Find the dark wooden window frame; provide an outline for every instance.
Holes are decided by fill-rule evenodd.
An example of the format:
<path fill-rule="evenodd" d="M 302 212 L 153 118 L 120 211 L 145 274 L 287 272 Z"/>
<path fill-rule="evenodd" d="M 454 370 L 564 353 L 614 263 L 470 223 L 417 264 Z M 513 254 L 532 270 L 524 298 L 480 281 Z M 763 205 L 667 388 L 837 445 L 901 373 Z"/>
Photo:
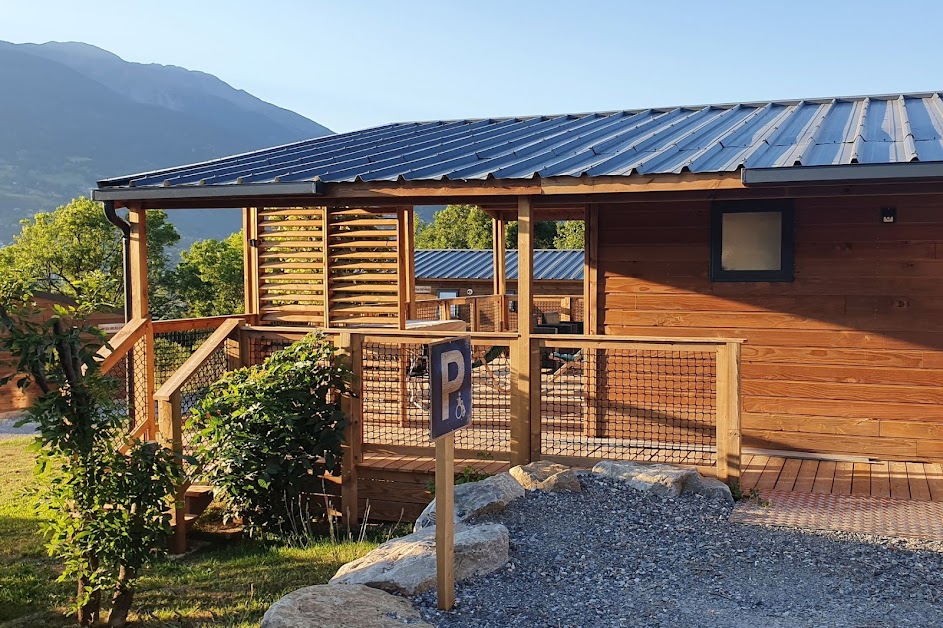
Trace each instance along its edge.
<path fill-rule="evenodd" d="M 792 200 L 744 200 L 718 202 L 712 203 L 711 214 L 711 247 L 710 276 L 712 282 L 790 282 L 794 280 L 794 213 Z M 781 264 L 779 270 L 724 270 L 721 263 L 723 235 L 723 214 L 747 212 L 779 212 L 781 217 Z"/>

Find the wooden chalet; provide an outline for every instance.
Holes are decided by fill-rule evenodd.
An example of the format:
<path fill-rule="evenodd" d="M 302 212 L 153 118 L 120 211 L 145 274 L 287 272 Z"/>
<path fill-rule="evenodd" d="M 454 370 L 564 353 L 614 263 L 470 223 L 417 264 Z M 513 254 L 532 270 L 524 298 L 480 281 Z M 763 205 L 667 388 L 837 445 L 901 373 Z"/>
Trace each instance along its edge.
<path fill-rule="evenodd" d="M 457 435 L 458 462 L 492 471 L 541 458 L 588 465 L 602 457 L 693 464 L 726 480 L 737 480 L 742 451 L 754 457 L 784 455 L 861 464 L 943 460 L 943 107 L 938 92 L 665 108 L 571 115 L 393 124 L 201 163 L 101 181 L 94 195 L 112 216 L 119 206 L 129 210 L 130 321 L 116 344 L 115 364 L 130 347 L 142 347 L 146 364 L 137 431 L 182 450 L 187 445 L 180 418 L 202 383 L 229 367 L 253 363 L 311 328 L 325 328 L 339 351 L 350 354 L 358 380 L 341 486 L 343 512 L 355 518 L 369 500 L 372 518 L 413 517 L 426 502 L 433 447 L 427 436 L 427 389 L 413 367 L 422 342 L 469 329 L 476 350 L 474 426 Z M 184 321 L 150 321 L 147 303 L 143 210 L 244 206 L 246 313 L 231 317 Z M 416 294 L 412 206 L 447 203 L 477 203 L 494 218 L 493 294 L 452 299 L 448 307 L 431 307 Z M 555 315 L 535 314 L 533 228 L 538 220 L 585 220 L 586 232 L 580 314 L 582 334 Z M 520 224 L 515 322 L 510 321 L 503 232 L 511 219 Z M 154 344 L 186 337 L 183 364 L 155 359 Z"/>

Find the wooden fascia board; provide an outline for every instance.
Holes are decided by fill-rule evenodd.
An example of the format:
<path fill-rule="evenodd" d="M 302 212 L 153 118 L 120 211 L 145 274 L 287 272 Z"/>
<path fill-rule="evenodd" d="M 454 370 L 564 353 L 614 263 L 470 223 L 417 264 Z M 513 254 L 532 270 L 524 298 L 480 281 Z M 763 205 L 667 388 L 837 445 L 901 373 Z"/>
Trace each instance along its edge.
<path fill-rule="evenodd" d="M 629 177 L 562 177 L 514 182 L 502 181 L 448 182 L 345 183 L 325 184 L 324 194 L 315 196 L 269 197 L 210 199 L 154 199 L 139 203 L 146 209 L 229 208 L 250 205 L 274 207 L 309 206 L 390 206 L 465 203 L 483 205 L 490 210 L 516 212 L 517 196 L 530 195 L 536 209 L 558 205 L 571 206 L 591 202 L 664 201 L 757 198 L 803 198 L 808 197 L 902 195 L 943 193 L 943 182 L 895 183 L 859 182 L 852 184 L 747 187 L 743 184 L 739 173 L 705 174 L 686 173 L 677 175 L 633 175 Z M 120 201 L 115 201 L 117 207 L 128 206 Z"/>

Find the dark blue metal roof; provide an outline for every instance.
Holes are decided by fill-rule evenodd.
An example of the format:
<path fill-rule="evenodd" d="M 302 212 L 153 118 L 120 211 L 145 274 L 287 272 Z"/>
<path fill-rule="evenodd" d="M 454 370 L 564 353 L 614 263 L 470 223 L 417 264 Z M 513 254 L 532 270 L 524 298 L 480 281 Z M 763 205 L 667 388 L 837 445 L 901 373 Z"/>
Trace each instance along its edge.
<path fill-rule="evenodd" d="M 842 98 L 760 102 L 512 118 L 400 123 L 309 140 L 202 163 L 99 181 L 99 188 L 217 186 L 270 183 L 446 180 L 525 179 L 536 177 L 627 176 L 634 174 L 720 173 L 746 169 L 943 161 L 943 105 L 939 92 Z"/>
<path fill-rule="evenodd" d="M 415 277 L 420 280 L 439 279 L 492 279 L 494 274 L 492 251 L 484 250 L 423 249 L 415 251 Z M 534 253 L 534 280 L 572 280 L 581 281 L 583 277 L 583 250 L 536 249 Z M 506 269 L 507 279 L 518 279 L 518 259 L 517 250 L 509 249 L 506 252 Z"/>

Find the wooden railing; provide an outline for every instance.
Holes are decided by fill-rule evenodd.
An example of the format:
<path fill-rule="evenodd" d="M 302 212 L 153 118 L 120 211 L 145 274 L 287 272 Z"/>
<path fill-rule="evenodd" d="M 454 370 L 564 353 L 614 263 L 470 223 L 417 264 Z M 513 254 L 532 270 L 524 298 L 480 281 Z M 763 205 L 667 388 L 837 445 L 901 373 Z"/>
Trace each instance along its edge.
<path fill-rule="evenodd" d="M 711 338 L 663 338 L 568 335 L 533 335 L 525 341 L 517 333 L 469 332 L 474 352 L 473 385 L 474 420 L 472 427 L 456 434 L 456 456 L 473 459 L 483 457 L 521 465 L 542 458 L 585 467 L 605 457 L 694 465 L 727 482 L 738 480 L 740 453 L 740 341 Z M 369 455 L 432 456 L 434 449 L 428 439 L 428 387 L 422 365 L 422 344 L 443 338 L 442 332 L 378 330 L 326 330 L 338 353 L 349 358 L 354 373 L 353 394 L 346 402 L 349 420 L 342 470 L 342 511 L 350 516 L 357 508 L 358 465 Z M 245 327 L 244 338 L 265 339 L 282 346 L 309 331 L 303 328 Z"/>
<path fill-rule="evenodd" d="M 170 448 L 182 462 L 184 454 L 182 392 L 186 386 L 215 353 L 223 349 L 227 340 L 236 336 L 244 320 L 236 317 L 221 317 L 213 320 L 203 319 L 207 325 L 215 325 L 215 330 L 202 344 L 160 387 L 154 394 L 153 398 L 157 405 L 159 439 L 164 446 Z M 185 495 L 190 482 L 189 479 L 177 487 L 176 504 L 173 515 L 174 537 L 172 541 L 172 551 L 177 554 L 186 551 L 186 528 Z M 163 327 L 164 331 L 175 329 L 180 322 L 167 322 Z"/>
<path fill-rule="evenodd" d="M 153 438 L 156 431 L 155 410 L 151 401 L 155 386 L 153 363 L 153 324 L 150 318 L 135 318 L 124 325 L 98 353 L 101 372 L 115 376 L 122 381 L 124 399 L 132 424 L 128 435 L 128 439 L 146 439 Z"/>
<path fill-rule="evenodd" d="M 517 305 L 517 295 L 483 295 L 442 299 L 423 299 L 412 304 L 412 317 L 419 320 L 449 320 L 460 319 L 469 324 L 469 331 L 495 332 L 506 331 L 516 331 L 518 326 Z M 560 322 L 581 322 L 583 318 L 583 298 L 579 296 L 540 295 L 534 297 L 534 307 L 539 323 L 545 314 L 551 313 L 559 315 Z"/>
<path fill-rule="evenodd" d="M 468 458 L 484 457 L 519 465 L 541 458 L 585 466 L 605 457 L 696 465 L 729 482 L 739 478 L 740 436 L 739 340 L 708 338 L 660 338 L 569 335 L 521 335 L 514 332 L 471 332 L 473 356 L 474 423 L 456 435 L 456 454 Z M 343 401 L 350 419 L 345 440 L 341 482 L 341 512 L 356 519 L 358 499 L 358 467 L 368 455 L 432 456 L 434 449 L 428 439 L 428 365 L 422 366 L 423 345 L 448 333 L 385 329 L 329 329 L 322 331 L 349 362 L 353 371 L 353 394 Z M 182 396 L 206 362 L 223 351 L 233 359 L 226 368 L 257 363 L 311 331 L 308 327 L 247 326 L 241 317 L 226 317 L 192 323 L 213 332 L 155 392 L 160 440 L 181 457 L 185 451 Z M 175 549 L 185 548 L 184 485 L 178 488 L 180 506 L 175 513 Z M 139 323 L 114 339 L 117 347 L 127 347 L 144 338 Z M 186 330 L 188 322 L 155 323 L 152 328 Z M 470 305 L 476 300 L 460 299 Z"/>

